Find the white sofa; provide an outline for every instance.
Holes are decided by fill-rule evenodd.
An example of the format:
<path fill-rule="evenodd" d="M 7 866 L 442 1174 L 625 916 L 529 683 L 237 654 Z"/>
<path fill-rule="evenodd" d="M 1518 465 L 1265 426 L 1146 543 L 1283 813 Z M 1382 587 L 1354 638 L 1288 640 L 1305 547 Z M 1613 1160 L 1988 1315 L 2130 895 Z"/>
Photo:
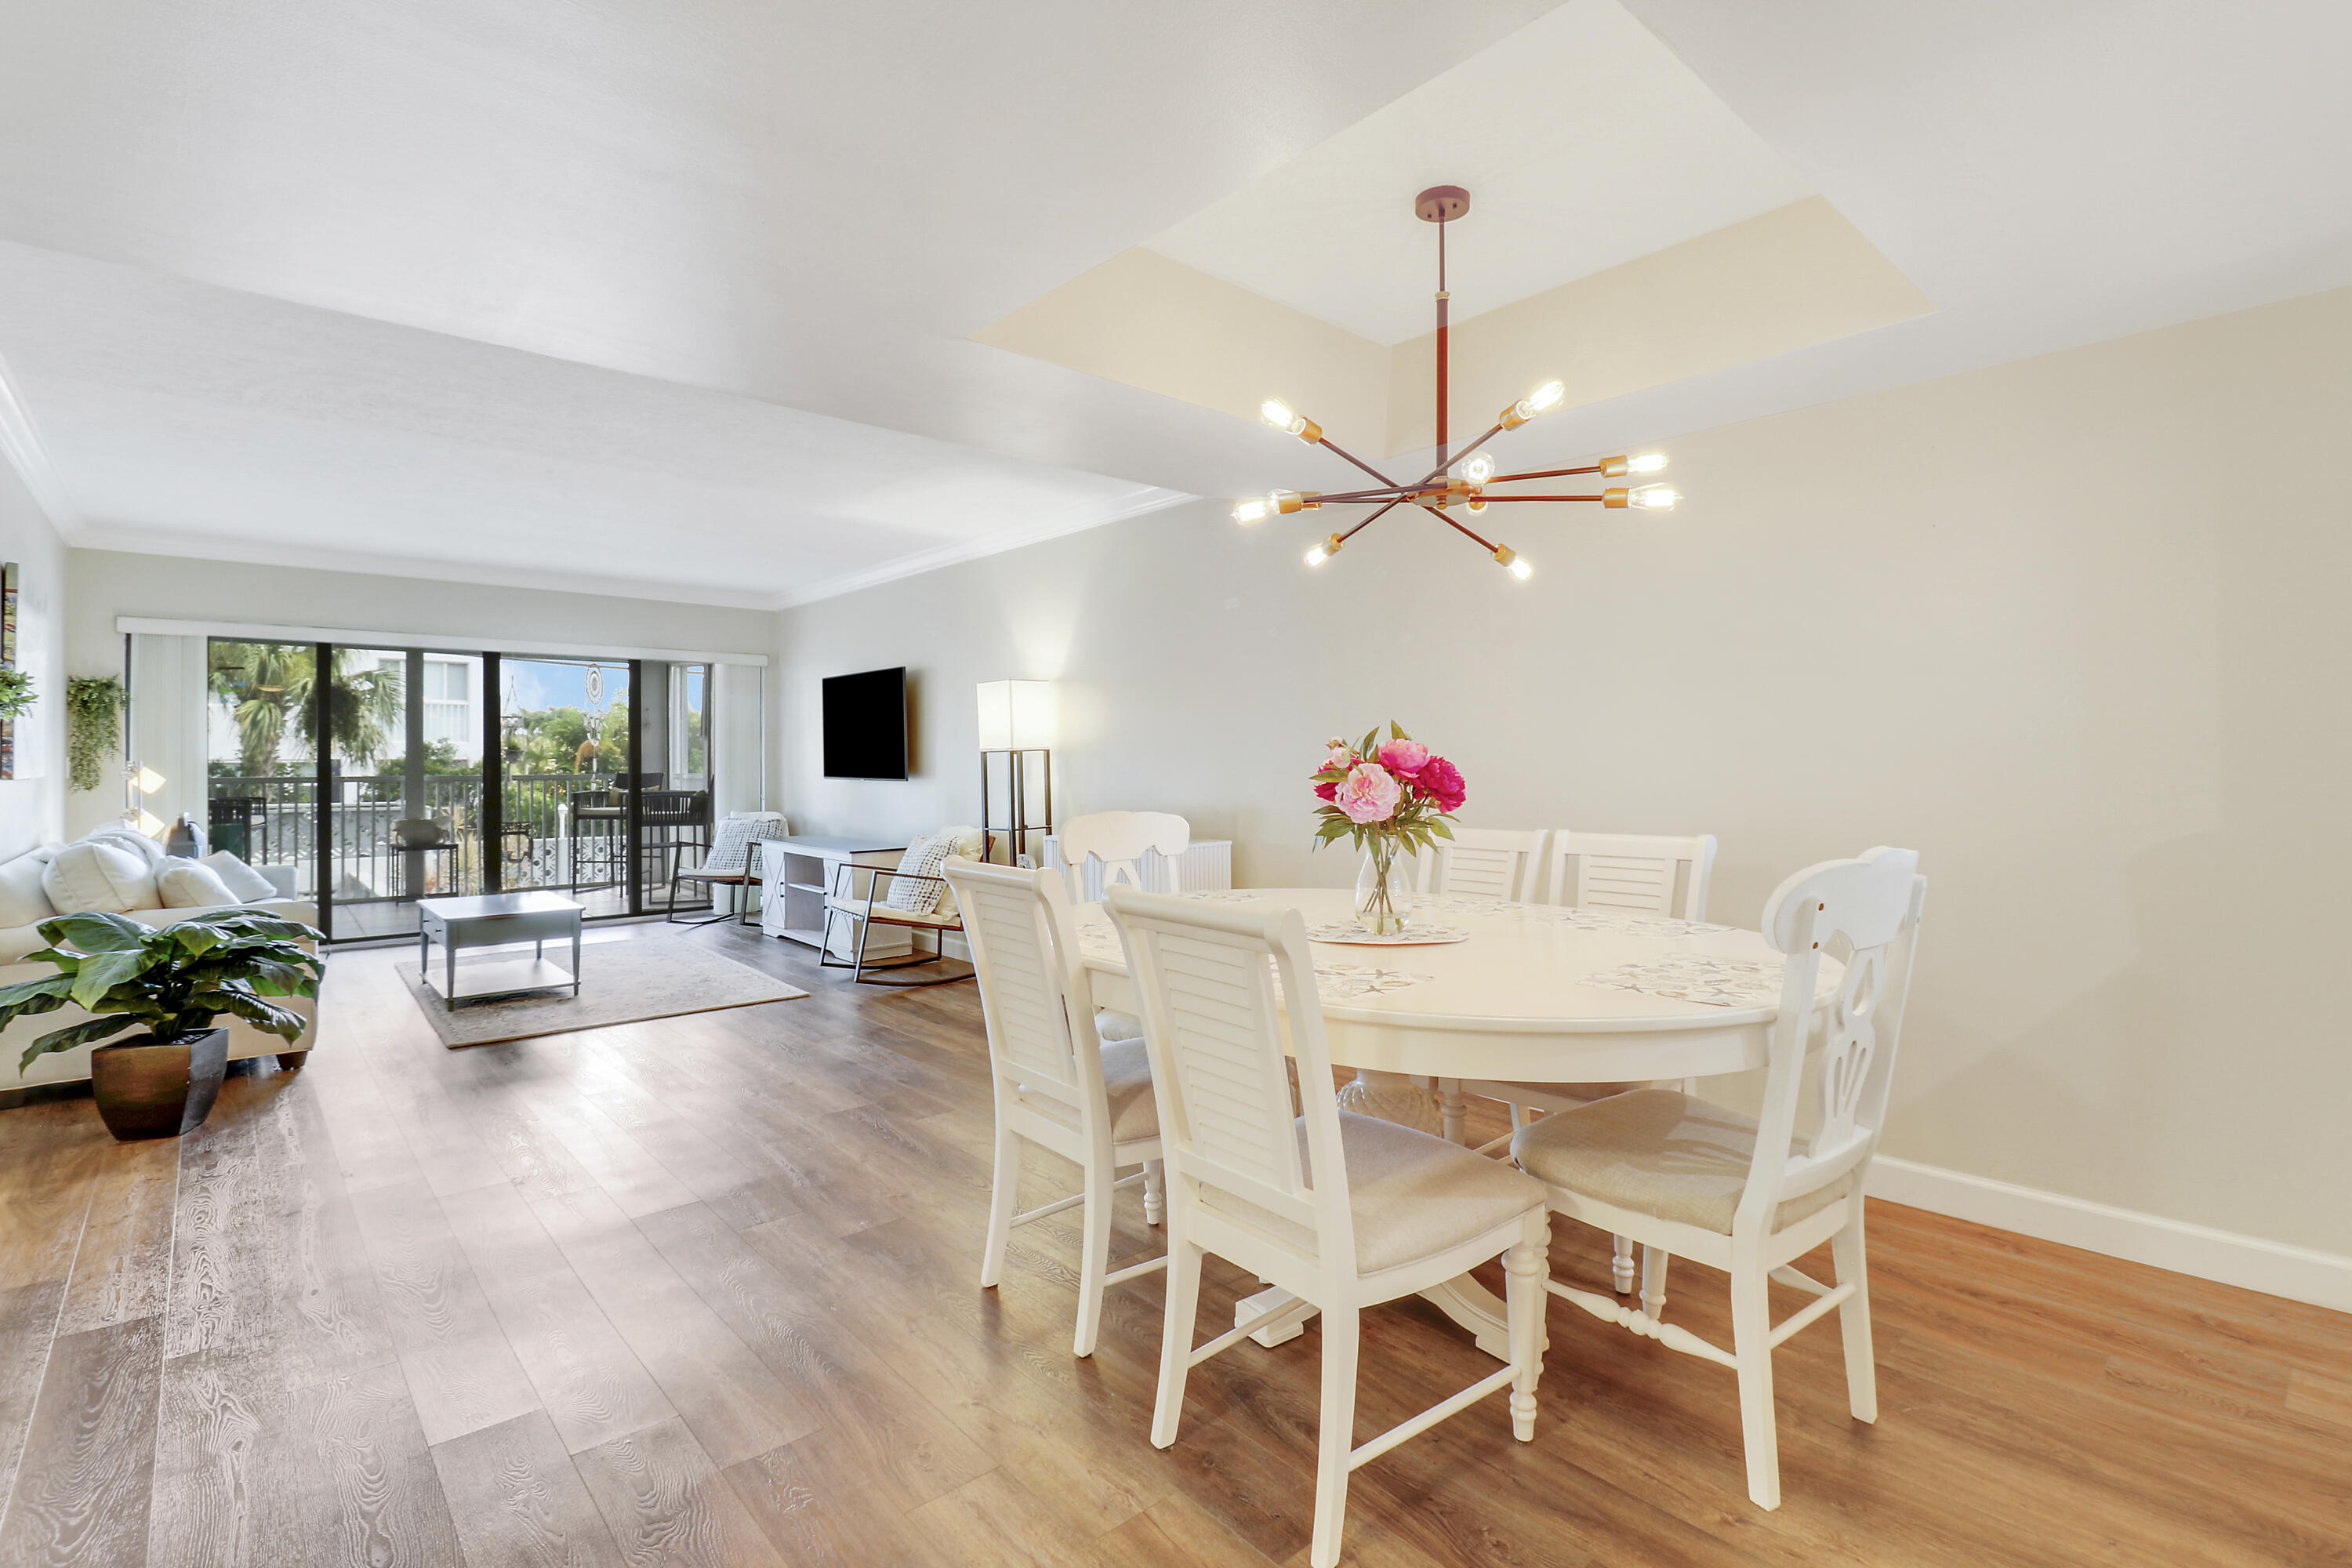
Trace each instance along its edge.
<path fill-rule="evenodd" d="M 0 986 L 47 977 L 58 973 L 50 963 L 25 962 L 26 955 L 48 946 L 37 929 L 40 921 L 79 910 L 58 909 L 42 885 L 43 872 L 68 846 L 51 843 L 0 864 L 0 919 L 9 923 L 0 924 Z M 90 1047 L 41 1056 L 27 1074 L 17 1068 L 24 1049 L 37 1037 L 90 1017 L 70 1005 L 50 1013 L 19 1018 L 0 1030 L 0 1098 L 36 1085 L 88 1079 Z M 119 911 L 127 918 L 161 928 L 193 916 L 232 908 L 266 911 L 315 926 L 318 917 L 314 903 L 291 897 L 291 868 L 247 868 L 272 884 L 272 896 L 254 898 L 242 903 L 179 907 L 131 907 Z M 225 1015 L 215 1021 L 229 1031 L 229 1058 L 307 1053 L 316 1040 L 315 1004 L 304 998 L 282 998 L 284 1004 L 313 1020 L 295 1044 Z M 168 864 L 160 843 L 122 826 L 95 829 L 80 842 L 102 841 L 123 846 L 145 859 L 151 870 Z M 153 904 L 161 906 L 162 894 L 152 894 Z"/>

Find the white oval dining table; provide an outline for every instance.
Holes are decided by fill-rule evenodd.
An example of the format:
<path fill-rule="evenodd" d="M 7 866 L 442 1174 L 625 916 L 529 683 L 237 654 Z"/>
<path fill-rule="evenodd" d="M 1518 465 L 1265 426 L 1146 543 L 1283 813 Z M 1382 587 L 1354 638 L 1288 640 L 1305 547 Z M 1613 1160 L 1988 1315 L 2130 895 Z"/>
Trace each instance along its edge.
<path fill-rule="evenodd" d="M 1336 995 L 1348 983 L 1324 986 L 1323 1010 L 1332 1061 L 1358 1075 L 1339 1091 L 1341 1108 L 1440 1132 L 1443 1123 L 1425 1081 L 1444 1079 L 1565 1083 L 1675 1079 L 1738 1072 L 1763 1066 L 1778 996 L 1726 1005 L 1594 984 L 1589 977 L 1685 954 L 1778 966 L 1780 959 L 1759 932 L 1595 911 L 1591 926 L 1567 910 L 1447 899 L 1412 909 L 1415 924 L 1461 927 L 1468 939 L 1443 944 L 1399 945 L 1313 942 L 1312 960 L 1415 976 L 1411 983 L 1354 995 Z M 1135 1013 L 1139 1005 L 1102 907 L 1081 911 L 1082 953 L 1099 1005 Z M 1498 1360 L 1509 1357 L 1502 1300 L 1467 1275 L 1427 1296 Z M 1212 896 L 1299 910 L 1308 927 L 1353 922 L 1352 894 L 1341 889 L 1263 889 Z M 1237 1322 L 1255 1314 L 1269 1298 L 1253 1298 L 1237 1310 Z M 1269 1344 L 1297 1332 L 1287 1325 Z"/>

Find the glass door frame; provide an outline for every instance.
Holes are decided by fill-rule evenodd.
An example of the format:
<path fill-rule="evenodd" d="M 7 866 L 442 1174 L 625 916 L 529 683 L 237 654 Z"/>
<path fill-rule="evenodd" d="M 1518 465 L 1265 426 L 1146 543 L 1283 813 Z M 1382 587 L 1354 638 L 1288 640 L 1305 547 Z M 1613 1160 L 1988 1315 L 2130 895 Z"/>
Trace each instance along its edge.
<path fill-rule="evenodd" d="M 506 656 L 492 648 L 478 653 L 482 661 L 480 847 L 481 891 L 489 895 L 506 891 L 503 844 L 506 810 L 501 667 Z M 328 943 L 337 945 L 363 942 L 405 942 L 407 937 L 365 933 L 338 934 L 334 920 L 334 827 L 338 802 L 331 798 L 335 773 L 332 743 L 315 744 L 312 779 L 318 805 L 314 826 L 314 900 Z M 625 908 L 614 913 L 584 916 L 590 921 L 642 918 L 646 911 L 643 876 L 643 789 L 628 789 L 624 832 Z M 315 737 L 330 737 L 335 651 L 362 645 L 318 641 L 311 645 L 315 670 L 325 673 L 312 680 L 310 727 Z M 643 659 L 634 658 L 597 661 L 626 665 L 629 672 L 627 773 L 640 774 Z M 403 763 L 420 740 L 418 718 L 425 697 L 420 685 L 404 681 L 404 715 Z M 389 637 L 383 645 L 367 645 L 370 652 L 399 651 L 408 656 L 411 668 L 426 649 L 399 647 Z M 567 656 L 550 656 L 555 661 L 572 662 Z"/>
<path fill-rule="evenodd" d="M 495 650 L 483 651 L 482 742 L 484 893 L 506 892 L 504 842 L 506 804 L 503 724 L 505 705 L 502 665 L 509 657 Z M 617 920 L 641 917 L 646 911 L 640 868 L 642 831 L 642 787 L 628 789 L 622 852 L 625 868 L 625 908 L 617 913 L 583 917 L 587 920 Z M 642 775 L 642 658 L 599 660 L 573 656 L 543 656 L 544 662 L 625 664 L 628 671 L 626 774 Z M 516 655 L 518 661 L 537 662 L 540 656 Z"/>

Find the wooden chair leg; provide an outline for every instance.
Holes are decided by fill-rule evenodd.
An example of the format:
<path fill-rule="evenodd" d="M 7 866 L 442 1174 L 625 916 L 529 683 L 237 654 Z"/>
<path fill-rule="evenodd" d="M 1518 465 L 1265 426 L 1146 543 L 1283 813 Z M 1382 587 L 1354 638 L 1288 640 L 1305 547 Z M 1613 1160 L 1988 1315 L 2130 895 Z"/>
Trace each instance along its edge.
<path fill-rule="evenodd" d="M 1539 1209 L 1529 1215 L 1520 1243 L 1505 1255 L 1506 1299 L 1514 1376 L 1509 1404 L 1515 1438 L 1522 1442 L 1533 1441 L 1537 1411 L 1537 1393 L 1545 1349 L 1549 1227 L 1548 1212 Z"/>
<path fill-rule="evenodd" d="M 1633 1244 L 1628 1237 L 1621 1235 L 1612 1237 L 1612 1282 L 1615 1292 L 1621 1295 L 1630 1293 L 1634 1288 L 1635 1268 Z"/>
<path fill-rule="evenodd" d="M 1463 1092 L 1459 1079 L 1443 1079 L 1438 1083 L 1443 1136 L 1449 1142 L 1460 1144 L 1465 1142 L 1466 1098 Z"/>
<path fill-rule="evenodd" d="M 1874 1423 L 1877 1412 L 1873 1338 L 1870 1314 L 1862 1198 L 1858 1192 L 1850 1201 L 1853 1205 L 1852 1219 L 1832 1242 L 1837 1283 L 1853 1285 L 1853 1293 L 1838 1308 L 1844 1348 L 1851 1414 L 1857 1419 Z"/>
<path fill-rule="evenodd" d="M 1360 1310 L 1351 1303 L 1323 1309 L 1321 1331 L 1321 1390 L 1315 1503 L 1309 1554 L 1310 1568 L 1336 1568 L 1340 1557 L 1350 1468 L 1360 1344 Z"/>
<path fill-rule="evenodd" d="M 1085 1172 L 1081 1229 L 1080 1282 L 1073 1353 L 1081 1359 L 1092 1355 L 1097 1342 L 1108 1258 L 1113 1205 L 1112 1173 L 1107 1160 L 1098 1164 L 1089 1163 Z"/>
<path fill-rule="evenodd" d="M 1654 1321 L 1662 1321 L 1665 1297 L 1665 1284 L 1671 1255 L 1664 1248 L 1644 1245 L 1642 1249 L 1642 1298 L 1643 1313 Z"/>
<path fill-rule="evenodd" d="M 1770 1342 L 1770 1316 L 1768 1277 L 1760 1267 L 1734 1265 L 1731 1282 L 1734 1347 L 1749 1495 L 1757 1506 L 1769 1510 L 1779 1508 L 1780 1500 Z"/>
<path fill-rule="evenodd" d="M 1171 1223 L 1168 1251 L 1161 1360 L 1150 1438 L 1154 1447 L 1171 1447 L 1177 1436 L 1188 1377 L 1202 1276 L 1202 1251 L 1176 1233 L 1181 1226 Z"/>
<path fill-rule="evenodd" d="M 1163 1223 L 1165 1200 L 1164 1163 L 1159 1160 L 1145 1162 L 1144 1211 L 1147 1226 L 1158 1226 Z"/>
<path fill-rule="evenodd" d="M 1015 1211 L 1023 1153 L 1021 1137 L 1000 1122 L 996 1131 L 990 1211 L 984 1242 L 980 1280 L 982 1288 L 992 1288 L 1000 1281 L 1013 1216 Z"/>

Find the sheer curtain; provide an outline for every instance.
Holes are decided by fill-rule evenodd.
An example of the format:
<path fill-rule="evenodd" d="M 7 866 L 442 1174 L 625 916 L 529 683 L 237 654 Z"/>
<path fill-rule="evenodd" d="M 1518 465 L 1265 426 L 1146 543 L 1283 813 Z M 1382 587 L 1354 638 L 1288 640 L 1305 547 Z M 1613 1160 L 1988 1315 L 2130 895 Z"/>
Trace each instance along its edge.
<path fill-rule="evenodd" d="M 130 763 L 162 778 L 152 793 L 143 795 L 140 804 L 155 817 L 168 824 L 185 812 L 200 824 L 206 820 L 209 710 L 206 696 L 207 638 L 201 637 L 135 633 L 131 636 L 127 733 Z M 110 779 L 100 791 L 119 809 L 123 797 L 121 784 Z"/>
<path fill-rule="evenodd" d="M 712 714 L 715 731 L 712 747 L 714 805 L 720 818 L 731 812 L 770 809 L 766 795 L 764 724 L 764 668 L 760 666 L 720 662 L 713 667 Z"/>

